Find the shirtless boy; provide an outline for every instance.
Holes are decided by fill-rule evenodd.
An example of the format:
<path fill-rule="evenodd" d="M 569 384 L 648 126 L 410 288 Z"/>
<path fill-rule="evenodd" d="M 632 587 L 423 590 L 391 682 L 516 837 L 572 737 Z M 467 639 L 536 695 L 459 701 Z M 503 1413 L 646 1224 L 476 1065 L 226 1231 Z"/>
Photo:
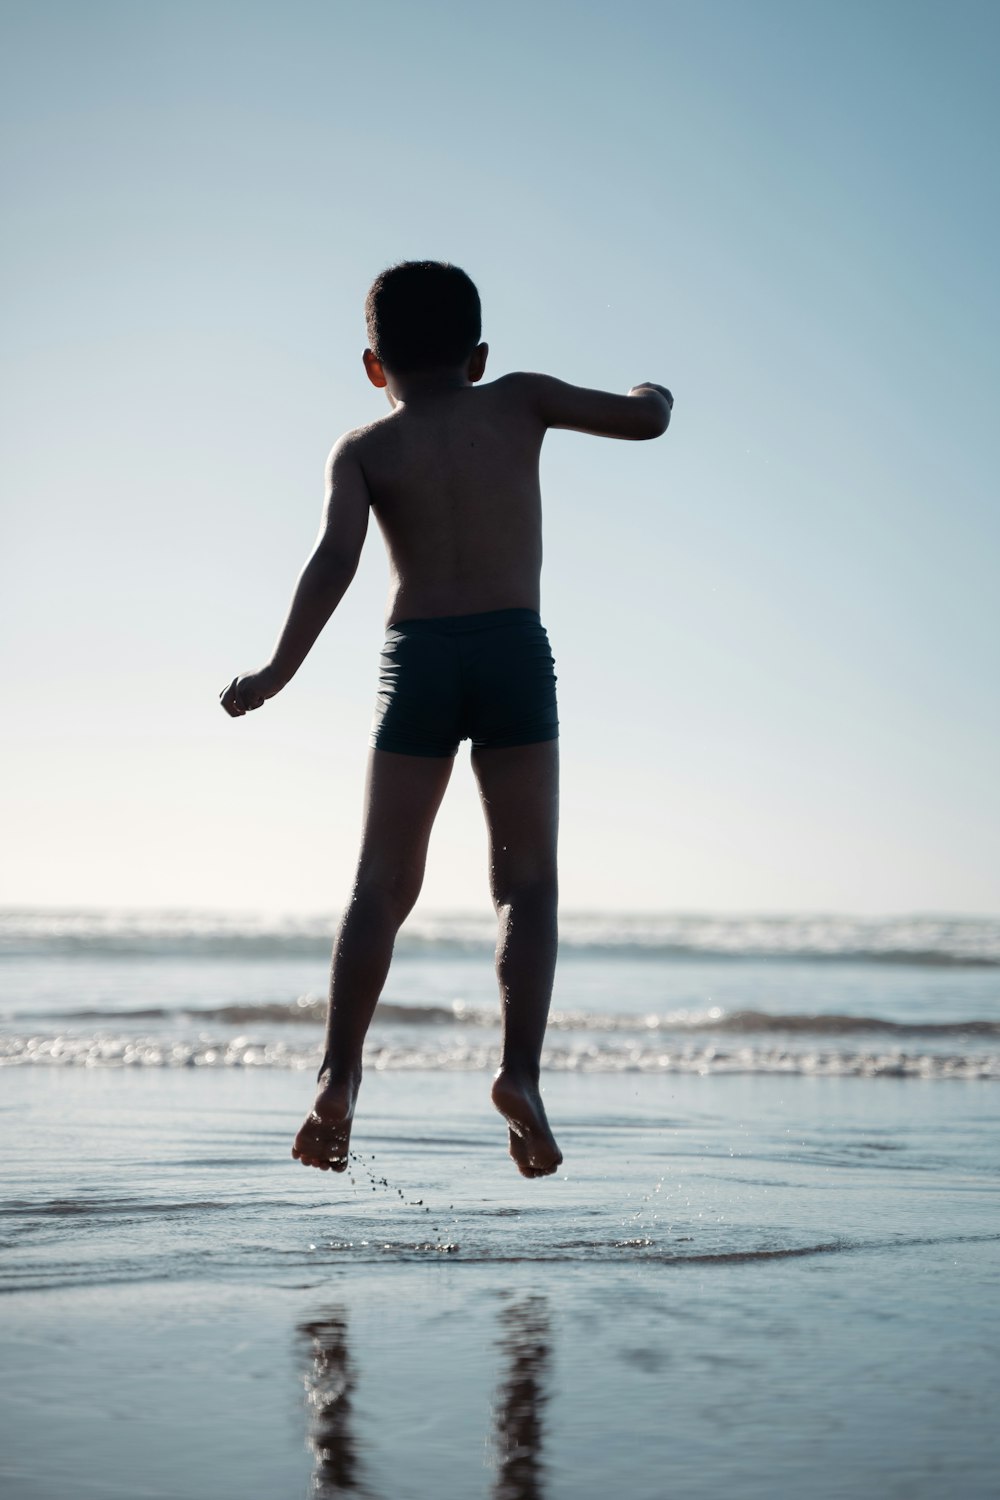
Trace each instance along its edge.
<path fill-rule="evenodd" d="M 378 276 L 365 301 L 369 346 L 362 357 L 369 381 L 387 394 L 391 412 L 338 440 L 327 463 L 325 508 L 318 540 L 299 578 L 284 627 L 267 665 L 235 678 L 220 696 L 223 708 L 235 718 L 258 708 L 290 682 L 346 591 L 356 571 L 371 511 L 387 547 L 390 576 L 386 638 L 370 751 L 361 847 L 354 887 L 334 943 L 326 1039 L 316 1099 L 293 1144 L 292 1155 L 307 1166 L 344 1171 L 361 1076 L 364 1039 L 387 975 L 397 931 L 415 904 L 421 885 L 430 833 L 461 739 L 472 739 L 472 760 L 488 828 L 491 889 L 499 924 L 496 965 L 501 1001 L 502 1051 L 491 1099 L 509 1126 L 510 1155 L 526 1178 L 553 1174 L 562 1159 L 540 1099 L 539 1072 L 557 951 L 558 730 L 553 662 L 539 616 L 542 543 L 539 455 L 549 427 L 638 441 L 665 433 L 674 401 L 666 388 L 644 382 L 623 396 L 580 388 L 540 374 L 514 373 L 480 386 L 487 359 L 476 287 L 457 266 L 410 261 Z"/>

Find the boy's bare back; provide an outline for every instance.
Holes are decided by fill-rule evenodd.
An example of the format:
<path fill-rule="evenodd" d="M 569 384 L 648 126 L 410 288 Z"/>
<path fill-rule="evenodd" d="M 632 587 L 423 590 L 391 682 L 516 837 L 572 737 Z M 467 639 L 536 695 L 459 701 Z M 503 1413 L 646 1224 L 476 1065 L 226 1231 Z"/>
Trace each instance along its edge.
<path fill-rule="evenodd" d="M 456 615 L 514 607 L 539 609 L 539 584 L 542 554 L 539 456 L 545 429 L 527 398 L 529 378 L 510 376 L 492 383 L 435 392 L 398 403 L 390 414 L 345 441 L 345 457 L 357 466 L 386 545 L 391 571 L 386 621 Z"/>
<path fill-rule="evenodd" d="M 383 533 L 391 570 L 386 623 L 511 608 L 539 609 L 542 533 L 539 457 L 545 433 L 552 426 L 636 439 L 660 435 L 669 421 L 669 396 L 658 387 L 637 387 L 635 396 L 620 396 L 571 386 L 547 376 L 519 373 L 483 385 L 401 381 L 390 414 L 340 439 L 328 465 L 327 543 L 334 549 L 341 539 L 347 557 L 360 545 L 369 505 Z"/>

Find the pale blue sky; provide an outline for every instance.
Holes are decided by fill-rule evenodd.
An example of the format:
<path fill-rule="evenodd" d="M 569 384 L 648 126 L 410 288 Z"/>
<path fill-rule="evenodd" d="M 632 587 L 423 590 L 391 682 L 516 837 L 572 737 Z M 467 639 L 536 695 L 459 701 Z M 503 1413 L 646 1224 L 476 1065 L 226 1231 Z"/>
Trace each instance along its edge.
<path fill-rule="evenodd" d="M 1000 907 L 997 290 L 1000 9 L 993 4 L 817 3 L 806 0 L 630 4 L 48 3 L 3 6 L 3 533 L 3 902 L 325 908 L 342 904 L 354 863 L 385 586 L 385 565 L 374 529 L 355 585 L 294 684 L 256 716 L 229 722 L 216 703 L 225 681 L 265 660 L 318 522 L 324 458 L 336 435 L 382 411 L 361 370 L 364 290 L 379 268 L 405 256 L 452 258 L 481 289 L 493 374 L 526 367 L 617 390 L 650 378 L 675 390 L 675 423 L 664 441 L 634 446 L 557 433 L 545 442 L 545 612 L 560 676 L 564 779 L 563 902 L 570 907 L 992 911 Z M 464 751 L 433 844 L 424 904 L 473 908 L 486 900 L 483 833 Z"/>

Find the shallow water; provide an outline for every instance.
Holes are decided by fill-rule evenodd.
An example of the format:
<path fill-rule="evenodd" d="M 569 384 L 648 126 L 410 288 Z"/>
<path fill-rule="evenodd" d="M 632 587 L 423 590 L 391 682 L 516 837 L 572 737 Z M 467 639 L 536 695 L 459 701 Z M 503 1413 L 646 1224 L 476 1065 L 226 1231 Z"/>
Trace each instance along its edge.
<path fill-rule="evenodd" d="M 794 1253 L 845 1254 L 942 1237 L 997 1233 L 1000 1096 L 989 1084 L 746 1078 L 550 1077 L 546 1105 L 559 1121 L 565 1166 L 545 1187 L 521 1180 L 505 1156 L 504 1125 L 488 1105 L 485 1080 L 475 1075 L 378 1074 L 366 1076 L 351 1171 L 343 1176 L 311 1173 L 287 1159 L 292 1134 L 311 1096 L 307 1079 L 275 1073 L 19 1071 L 4 1078 L 5 1196 L 0 1225 L 4 1255 L 0 1287 L 50 1287 L 122 1280 L 245 1275 L 266 1279 L 290 1270 L 427 1257 L 447 1245 L 466 1262 L 656 1263 Z"/>
<path fill-rule="evenodd" d="M 300 1168 L 285 1153 L 309 1092 L 306 1078 L 276 1071 L 18 1069 L 4 1075 L 3 1356 L 0 1360 L 0 1483 L 11 1500 L 78 1494 L 186 1497 L 305 1495 L 522 1497 L 685 1496 L 992 1496 L 1000 1450 L 994 1418 L 1000 1387 L 1000 1095 L 990 1084 L 879 1079 L 556 1075 L 545 1097 L 567 1159 L 558 1178 L 525 1183 L 504 1156 L 504 1133 L 477 1074 L 371 1074 L 364 1083 L 352 1173 L 341 1178 Z"/>

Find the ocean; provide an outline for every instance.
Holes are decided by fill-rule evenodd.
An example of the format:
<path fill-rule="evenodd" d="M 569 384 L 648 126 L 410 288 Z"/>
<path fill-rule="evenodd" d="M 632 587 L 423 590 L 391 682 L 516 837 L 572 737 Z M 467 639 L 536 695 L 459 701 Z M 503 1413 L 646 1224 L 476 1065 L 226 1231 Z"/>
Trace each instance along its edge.
<path fill-rule="evenodd" d="M 1000 920 L 567 915 L 562 917 L 560 961 L 549 1027 L 546 1066 L 560 1071 L 854 1074 L 950 1078 L 1000 1078 Z M 314 1068 L 318 1063 L 332 925 L 329 919 L 270 921 L 186 913 L 0 912 L 0 1065 Z M 369 1063 L 379 1069 L 474 1070 L 495 1066 L 498 1011 L 490 957 L 494 928 L 488 917 L 441 916 L 413 920 L 404 927 L 370 1039 Z"/>
<path fill-rule="evenodd" d="M 506 1157 L 505 1127 L 487 1100 L 499 1037 L 487 918 L 423 915 L 405 927 L 370 1036 L 349 1172 L 338 1178 L 301 1168 L 288 1155 L 317 1068 L 331 922 L 196 914 L 9 911 L 0 915 L 0 1491 L 11 1500 L 79 1494 L 105 1497 L 446 1496 L 520 1500 L 687 1497 L 994 1496 L 1000 1452 L 1000 923 L 997 919 L 566 915 L 544 1074 L 546 1107 L 566 1159 L 556 1178 L 524 1181 Z"/>

